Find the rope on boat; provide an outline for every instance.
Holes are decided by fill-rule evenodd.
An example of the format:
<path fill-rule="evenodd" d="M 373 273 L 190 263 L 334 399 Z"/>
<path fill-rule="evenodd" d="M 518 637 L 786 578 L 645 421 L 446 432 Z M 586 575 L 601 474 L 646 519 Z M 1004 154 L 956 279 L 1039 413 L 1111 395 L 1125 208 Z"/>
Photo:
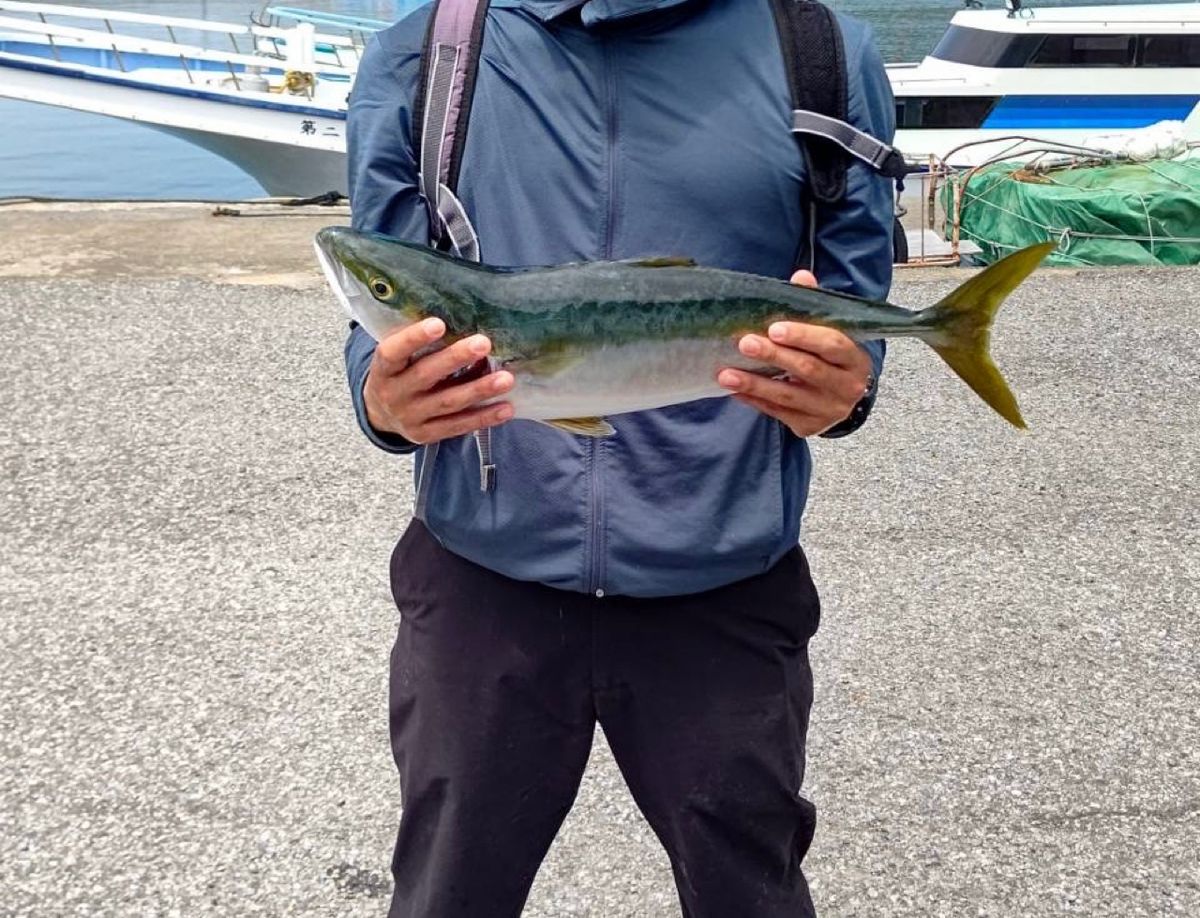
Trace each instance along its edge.
<path fill-rule="evenodd" d="M 284 75 L 283 82 L 279 85 L 270 87 L 269 92 L 279 94 L 286 92 L 296 95 L 303 95 L 312 98 L 315 91 L 316 79 L 315 74 L 307 71 L 287 70 Z"/>

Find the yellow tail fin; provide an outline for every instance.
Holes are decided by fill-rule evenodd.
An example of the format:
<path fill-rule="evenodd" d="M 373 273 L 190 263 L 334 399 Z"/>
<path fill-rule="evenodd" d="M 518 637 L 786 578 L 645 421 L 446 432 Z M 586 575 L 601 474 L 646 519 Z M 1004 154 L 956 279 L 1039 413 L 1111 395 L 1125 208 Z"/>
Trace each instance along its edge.
<path fill-rule="evenodd" d="M 1025 248 L 1010 255 L 971 278 L 926 312 L 933 330 L 923 338 L 942 358 L 986 403 L 1017 428 L 1027 427 L 1015 397 L 989 354 L 990 333 L 993 320 L 1004 299 L 1056 248 L 1056 243 L 1046 243 Z"/>

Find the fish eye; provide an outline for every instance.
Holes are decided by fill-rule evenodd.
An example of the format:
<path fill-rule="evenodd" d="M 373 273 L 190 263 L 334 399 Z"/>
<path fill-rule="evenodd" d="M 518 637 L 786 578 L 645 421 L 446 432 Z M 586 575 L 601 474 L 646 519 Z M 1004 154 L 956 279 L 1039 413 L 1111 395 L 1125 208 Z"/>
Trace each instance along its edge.
<path fill-rule="evenodd" d="M 386 278 L 380 277 L 375 277 L 370 279 L 369 286 L 373 294 L 380 299 L 387 299 L 393 296 L 394 292 L 394 287 Z"/>

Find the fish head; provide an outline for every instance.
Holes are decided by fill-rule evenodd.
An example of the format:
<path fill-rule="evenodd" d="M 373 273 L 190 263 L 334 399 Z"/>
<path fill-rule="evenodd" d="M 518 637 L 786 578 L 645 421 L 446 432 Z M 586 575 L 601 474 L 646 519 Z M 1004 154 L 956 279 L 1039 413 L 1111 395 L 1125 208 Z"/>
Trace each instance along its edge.
<path fill-rule="evenodd" d="M 317 258 L 330 285 L 347 313 L 378 340 L 396 328 L 410 324 L 428 314 L 422 305 L 430 300 L 430 290 L 421 278 L 421 256 L 429 252 L 426 247 L 409 245 L 381 235 L 361 232 L 345 226 L 331 226 L 318 231 L 314 241 Z"/>

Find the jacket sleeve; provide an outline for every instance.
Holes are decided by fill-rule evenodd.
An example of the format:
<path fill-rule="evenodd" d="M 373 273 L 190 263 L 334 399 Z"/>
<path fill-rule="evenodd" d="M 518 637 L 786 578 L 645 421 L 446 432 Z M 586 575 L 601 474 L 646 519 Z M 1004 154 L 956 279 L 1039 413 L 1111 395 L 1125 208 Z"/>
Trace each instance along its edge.
<path fill-rule="evenodd" d="M 894 207 L 894 183 L 854 158 L 848 170 L 846 200 L 824 213 L 816 234 L 814 249 L 815 274 L 822 286 L 871 299 L 885 299 L 892 282 Z M 848 120 L 861 130 L 890 145 L 895 133 L 895 103 L 886 70 L 869 27 L 859 21 L 839 17 L 843 28 L 848 72 Z M 848 435 L 864 423 L 876 398 L 874 388 L 861 410 L 823 435 L 830 438 Z M 872 359 L 875 380 L 881 376 L 886 348 L 884 340 L 864 342 L 863 346 Z"/>
<path fill-rule="evenodd" d="M 424 16 L 413 15 L 391 29 L 377 34 L 369 43 L 359 67 L 349 105 L 347 131 L 349 186 L 354 229 L 377 232 L 414 242 L 426 243 L 429 236 L 428 214 L 418 191 L 416 166 L 410 120 L 411 101 L 419 79 L 421 41 L 424 33 Z M 417 447 L 402 437 L 374 430 L 367 421 L 363 389 L 377 342 L 353 321 L 345 347 L 345 364 L 352 402 L 360 427 L 373 444 L 392 453 L 410 453 Z"/>

